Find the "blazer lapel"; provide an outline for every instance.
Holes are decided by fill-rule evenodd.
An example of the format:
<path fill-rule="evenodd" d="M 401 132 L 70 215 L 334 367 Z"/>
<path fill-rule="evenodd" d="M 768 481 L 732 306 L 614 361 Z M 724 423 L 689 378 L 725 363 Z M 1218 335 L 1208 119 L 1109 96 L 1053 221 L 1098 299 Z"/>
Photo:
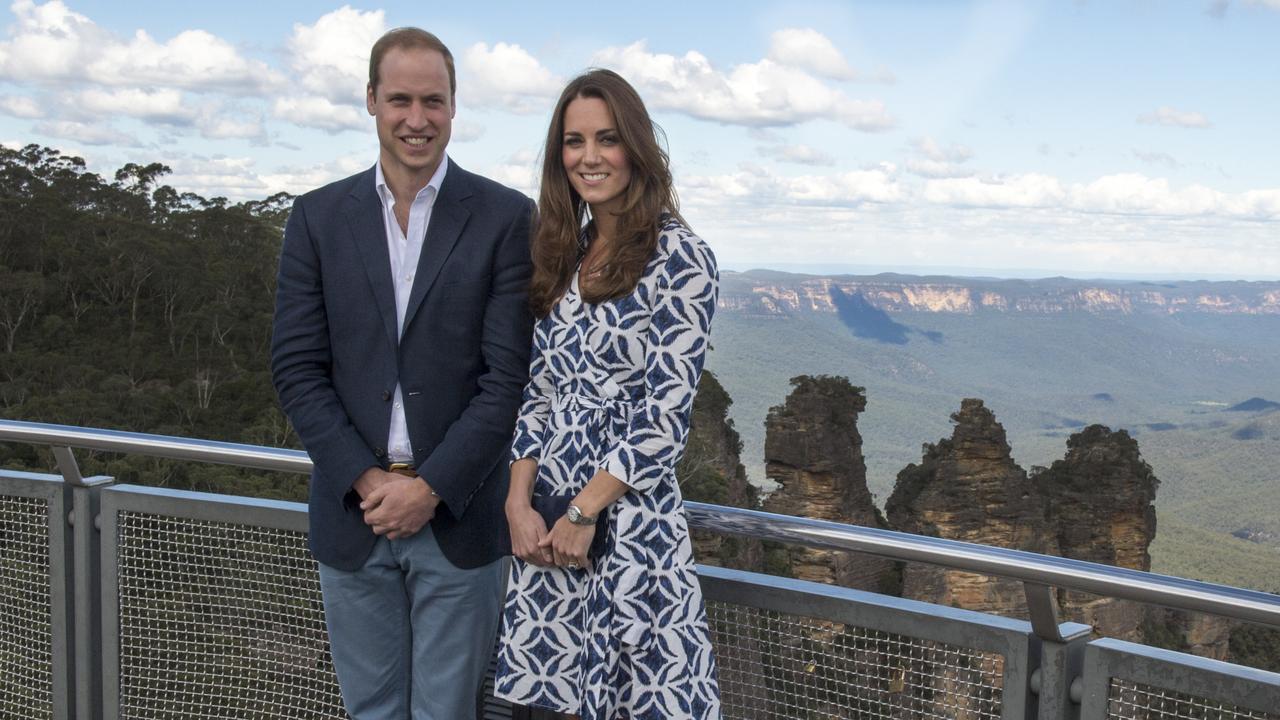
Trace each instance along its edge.
<path fill-rule="evenodd" d="M 347 200 L 346 214 L 351 234 L 355 241 L 380 315 L 389 341 L 393 350 L 399 345 L 399 334 L 396 325 L 396 309 L 382 203 L 375 189 L 374 173 L 372 169 L 357 180 Z"/>
<path fill-rule="evenodd" d="M 451 161 L 433 208 L 405 314 L 404 329 L 409 327 L 418 309 L 437 278 L 445 262 L 455 246 L 471 214 L 460 202 L 471 195 L 471 185 L 467 173 Z"/>

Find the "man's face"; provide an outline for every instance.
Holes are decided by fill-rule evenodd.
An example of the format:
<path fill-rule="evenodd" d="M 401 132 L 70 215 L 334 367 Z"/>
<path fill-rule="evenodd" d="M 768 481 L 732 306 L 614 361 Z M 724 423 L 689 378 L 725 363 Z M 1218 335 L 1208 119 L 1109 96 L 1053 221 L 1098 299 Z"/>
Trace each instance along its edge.
<path fill-rule="evenodd" d="M 375 118 L 381 150 L 380 157 L 384 173 L 390 182 L 421 181 L 424 185 L 439 166 L 451 134 L 451 123 L 455 110 L 450 91 L 449 75 L 443 56 L 435 50 L 392 48 L 385 54 L 380 63 L 378 88 L 367 88 L 367 110 Z"/>

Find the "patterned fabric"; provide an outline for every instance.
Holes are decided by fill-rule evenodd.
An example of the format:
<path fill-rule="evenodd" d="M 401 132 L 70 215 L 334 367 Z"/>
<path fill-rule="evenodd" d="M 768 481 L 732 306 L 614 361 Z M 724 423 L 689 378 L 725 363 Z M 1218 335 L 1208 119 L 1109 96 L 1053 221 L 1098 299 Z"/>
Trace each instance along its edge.
<path fill-rule="evenodd" d="M 536 327 L 531 372 L 513 443 L 513 460 L 531 456 L 540 462 L 534 492 L 549 494 L 577 493 L 602 466 L 632 489 L 610 507 L 608 550 L 591 571 L 540 568 L 515 559 L 503 614 L 496 694 L 517 703 L 580 714 L 583 720 L 720 718 L 720 706 L 714 658 L 687 525 L 674 468 L 685 447 L 691 406 L 706 352 L 718 281 L 714 257 L 705 244 L 677 221 L 664 217 L 657 250 L 633 294 L 595 305 L 582 302 L 576 276 L 565 296 Z"/>

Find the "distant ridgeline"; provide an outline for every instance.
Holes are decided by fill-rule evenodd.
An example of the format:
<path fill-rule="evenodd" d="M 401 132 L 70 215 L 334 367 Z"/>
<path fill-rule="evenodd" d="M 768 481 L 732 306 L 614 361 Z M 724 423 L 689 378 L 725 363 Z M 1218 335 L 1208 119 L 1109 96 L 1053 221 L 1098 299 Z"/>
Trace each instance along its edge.
<path fill-rule="evenodd" d="M 749 314 L 772 316 L 801 312 L 834 313 L 869 335 L 878 332 L 884 340 L 911 329 L 894 324 L 887 313 L 911 311 L 935 313 L 1019 313 L 1048 314 L 1065 312 L 1178 314 L 1191 313 L 1280 315 L 1280 282 L 1252 282 L 1194 281 L 1160 282 L 1050 278 L 1033 280 L 915 276 L 886 273 L 873 276 L 810 276 L 758 270 L 743 273 L 726 273 L 721 294 L 721 306 Z"/>
<path fill-rule="evenodd" d="M 698 484 L 683 481 L 686 498 L 1085 560 L 1141 570 L 1150 570 L 1149 548 L 1156 534 L 1155 496 L 1159 482 L 1128 432 L 1093 424 L 1068 438 L 1066 457 L 1027 473 L 1013 460 L 1003 427 L 980 399 L 966 399 L 952 417 L 952 436 L 924 445 L 922 459 L 900 470 L 884 514 L 877 508 L 868 489 L 857 416 L 866 408 L 865 390 L 838 376 L 796 376 L 784 404 L 771 408 L 766 421 L 765 459 L 768 477 L 779 486 L 764 499 L 748 483 L 737 451 L 742 446 L 727 412 L 731 401 L 712 372 L 704 375 L 695 405 L 690 444 L 680 468 L 682 479 L 698 473 Z M 920 564 L 903 564 L 852 553 L 698 536 L 694 541 L 700 562 L 783 575 L 981 611 L 1026 618 L 1027 612 L 1021 583 Z M 1066 619 L 1089 623 L 1102 635 L 1172 647 L 1207 656 L 1275 668 L 1280 667 L 1280 633 L 1231 624 L 1213 616 L 1179 612 L 1061 590 L 1057 598 Z"/>

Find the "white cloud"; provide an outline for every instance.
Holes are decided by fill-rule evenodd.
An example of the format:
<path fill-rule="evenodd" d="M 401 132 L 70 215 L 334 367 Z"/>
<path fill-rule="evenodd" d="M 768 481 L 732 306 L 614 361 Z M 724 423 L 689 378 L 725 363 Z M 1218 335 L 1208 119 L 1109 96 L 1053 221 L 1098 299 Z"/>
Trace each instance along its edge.
<path fill-rule="evenodd" d="M 855 171 L 822 175 L 781 176 L 759 167 L 747 166 L 737 173 L 680 178 L 678 183 L 682 197 L 687 197 L 693 205 L 718 206 L 728 201 L 744 201 L 751 206 L 796 205 L 857 206 L 867 203 L 886 203 L 898 201 L 904 197 L 904 190 L 895 179 L 896 167 L 886 164 L 879 167 Z"/>
<path fill-rule="evenodd" d="M 518 190 L 531 197 L 536 197 L 539 183 L 539 168 L 537 162 L 537 155 L 534 151 L 526 149 L 518 151 L 490 170 L 488 176 L 500 183 Z"/>
<path fill-rule="evenodd" d="M 115 86 L 163 87 L 253 95 L 281 85 L 283 77 L 264 63 L 243 57 L 230 43 L 202 30 L 187 30 L 163 43 L 158 42 L 143 30 L 137 30 L 130 40 L 122 39 L 98 26 L 86 16 L 72 11 L 59 0 L 37 5 L 31 0 L 16 0 L 10 8 L 16 21 L 10 30 L 10 40 L 0 43 L 0 77 L 24 83 L 76 84 L 87 83 Z"/>
<path fill-rule="evenodd" d="M 993 178 L 971 178 L 932 180 L 925 183 L 922 196 L 928 202 L 959 207 L 1052 209 L 1090 214 L 1182 217 L 1209 216 L 1243 220 L 1280 221 L 1280 188 L 1253 190 L 1236 194 L 1225 193 L 1202 185 L 1191 185 L 1181 189 L 1172 188 L 1167 179 L 1150 177 L 1137 173 L 1122 173 L 1103 176 L 1089 183 L 1065 185 L 1055 177 L 1031 173 Z"/>
<path fill-rule="evenodd" d="M 824 151 L 802 144 L 767 146 L 759 148 L 760 154 L 782 161 L 800 164 L 818 166 L 830 166 L 835 164 L 835 158 Z"/>
<path fill-rule="evenodd" d="M 1150 178 L 1134 172 L 1102 177 L 1087 186 L 1073 186 L 1073 204 L 1081 210 L 1127 214 L 1182 216 L 1215 216 L 1234 219 L 1271 221 L 1280 220 L 1280 188 L 1250 190 L 1242 193 L 1232 194 L 1195 184 L 1176 190 L 1164 178 Z"/>
<path fill-rule="evenodd" d="M 785 183 L 788 199 L 803 202 L 813 202 L 843 205 L 856 205 L 868 202 L 883 203 L 899 201 L 903 198 L 902 188 L 893 177 L 892 168 L 877 168 L 842 173 L 827 177 L 806 176 L 788 179 Z"/>
<path fill-rule="evenodd" d="M 1188 111 L 1180 111 L 1167 106 L 1163 106 L 1153 112 L 1144 113 L 1136 119 L 1140 124 L 1175 126 L 1179 127 L 1203 129 L 1213 126 L 1204 114 L 1198 112 Z"/>
<path fill-rule="evenodd" d="M 1073 185 L 1069 203 L 1072 207 L 1087 211 L 1126 214 L 1192 215 L 1213 213 L 1220 205 L 1223 194 L 1203 186 L 1194 185 L 1180 191 L 1171 190 L 1168 181 L 1162 178 L 1150 178 L 1137 173 L 1121 173 L 1102 177 L 1086 185 Z"/>
<path fill-rule="evenodd" d="M 924 158 L 909 158 L 905 164 L 906 170 L 915 175 L 933 179 L 970 177 L 976 173 L 955 163 Z"/>
<path fill-rule="evenodd" d="M 906 161 L 906 170 L 913 174 L 931 179 L 960 178 L 972 176 L 974 172 L 960 165 L 971 158 L 973 153 L 967 146 L 955 144 L 945 147 L 937 143 L 932 137 L 924 136 L 913 141 L 912 146 L 920 157 L 911 158 Z"/>
<path fill-rule="evenodd" d="M 246 157 L 180 157 L 166 162 L 172 168 L 172 173 L 164 178 L 164 183 L 185 191 L 194 192 L 207 198 L 226 197 L 235 200 L 266 197 L 266 186 L 254 171 L 254 160 Z"/>
<path fill-rule="evenodd" d="M 10 28 L 10 41 L 0 43 L 0 76 L 18 81 L 70 77 L 83 72 L 82 45 L 102 46 L 111 41 L 109 34 L 94 25 L 86 16 L 73 12 L 58 0 L 39 5 L 29 0 L 16 0 L 10 8 L 16 22 Z"/>
<path fill-rule="evenodd" d="M 681 56 L 649 53 L 644 40 L 622 48 L 610 47 L 595 54 L 591 63 L 616 69 L 634 83 L 653 109 L 678 111 L 701 119 L 748 126 L 787 126 L 814 119 L 829 119 L 859 130 L 873 132 L 891 129 L 896 122 L 879 100 L 857 100 L 829 87 L 805 71 L 766 58 L 756 63 L 737 65 L 727 74 L 716 69 L 704 55 L 692 50 Z"/>
<path fill-rule="evenodd" d="M 0 96 L 0 112 L 14 117 L 32 119 L 44 117 L 44 112 L 34 98 L 23 96 L 10 96 Z"/>
<path fill-rule="evenodd" d="M 1067 194 L 1058 178 L 1036 173 L 1028 174 L 982 179 L 975 177 L 930 180 L 925 183 L 922 195 L 925 200 L 933 203 L 966 207 L 1018 207 L 1025 208 L 1057 206 L 1062 203 Z"/>
<path fill-rule="evenodd" d="M 336 104 L 325 98 L 317 96 L 279 98 L 274 104 L 272 112 L 275 117 L 299 126 L 316 128 L 332 133 L 348 130 L 368 130 L 371 122 L 365 110 L 351 105 Z"/>
<path fill-rule="evenodd" d="M 562 81 L 530 54 L 518 45 L 498 42 L 491 49 L 488 44 L 481 42 L 471 46 L 463 53 L 461 76 L 459 80 L 459 103 L 470 107 L 503 109 L 520 114 L 546 113 L 562 88 Z"/>
<path fill-rule="evenodd" d="M 207 139 L 246 139 L 261 143 L 266 143 L 266 130 L 262 116 L 257 116 L 245 119 L 239 119 L 223 114 L 202 118 L 198 123 L 201 136 Z"/>
<path fill-rule="evenodd" d="M 926 136 L 916 140 L 913 145 L 917 151 L 931 161 L 962 163 L 971 158 L 973 154 L 971 149 L 963 145 L 953 145 L 946 147 L 940 146 L 932 137 Z"/>
<path fill-rule="evenodd" d="M 451 130 L 450 143 L 457 142 L 461 143 L 477 141 L 485 135 L 486 129 L 484 125 L 464 120 L 459 120 L 455 118 L 452 124 Z"/>
<path fill-rule="evenodd" d="M 259 197 L 280 192 L 288 192 L 295 195 L 304 193 L 331 182 L 368 169 L 372 163 L 370 156 L 362 153 L 343 155 L 331 162 L 305 167 L 285 167 L 258 176 L 265 189 L 261 194 L 247 197 Z"/>
<path fill-rule="evenodd" d="M 367 86 L 370 48 L 386 30 L 385 12 L 381 10 L 364 12 L 345 6 L 321 16 L 313 25 L 294 24 L 292 35 L 286 43 L 290 66 L 299 78 L 302 88 L 333 103 L 363 105 Z"/>
<path fill-rule="evenodd" d="M 90 64 L 87 70 L 89 78 L 108 85 L 157 85 L 204 91 L 215 91 L 251 95 L 260 94 L 282 84 L 283 78 L 262 62 L 242 58 L 231 44 L 202 30 L 184 31 L 166 43 L 158 43 L 140 29 L 129 44 L 112 44 L 100 49 L 100 58 Z"/>
<path fill-rule="evenodd" d="M 179 125 L 187 125 L 193 122 L 198 115 L 197 108 L 184 102 L 183 93 L 173 89 L 146 90 L 131 88 L 106 90 L 98 88 L 91 88 L 81 93 L 72 101 L 74 107 L 88 111 L 92 115 L 100 117 L 104 116 L 119 115 Z"/>
<path fill-rule="evenodd" d="M 139 141 L 132 136 L 117 130 L 104 123 L 85 123 L 70 121 L 46 121 L 38 124 L 33 128 L 36 133 L 50 137 L 75 141 L 87 145 L 114 145 L 130 147 L 140 147 Z"/>
<path fill-rule="evenodd" d="M 772 33 L 768 58 L 780 64 L 807 70 L 821 76 L 837 80 L 856 80 L 859 74 L 848 63 L 840 52 L 826 36 L 816 30 L 809 28 L 787 28 Z"/>

